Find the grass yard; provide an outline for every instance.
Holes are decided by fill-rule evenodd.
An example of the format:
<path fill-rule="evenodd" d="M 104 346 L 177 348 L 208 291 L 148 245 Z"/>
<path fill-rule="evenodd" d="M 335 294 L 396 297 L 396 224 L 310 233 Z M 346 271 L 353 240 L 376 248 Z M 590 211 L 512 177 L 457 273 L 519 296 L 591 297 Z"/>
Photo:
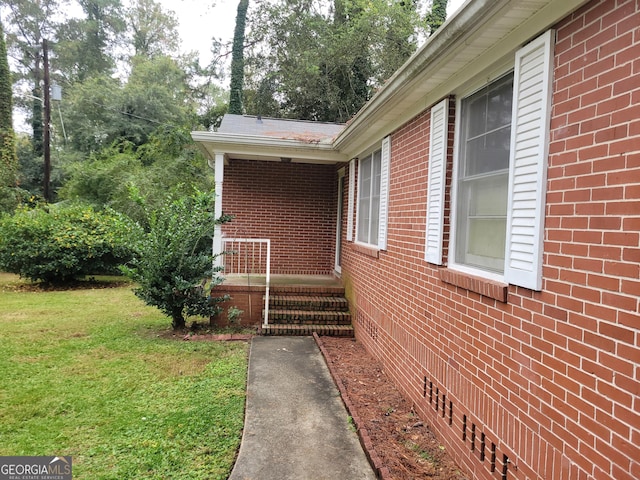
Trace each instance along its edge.
<path fill-rule="evenodd" d="M 243 425 L 247 356 L 248 346 L 244 343 L 191 342 L 166 339 L 160 335 L 170 327 L 170 321 L 157 310 L 146 306 L 134 295 L 127 284 L 113 288 L 48 291 L 22 290 L 19 277 L 0 273 L 0 455 L 72 455 L 74 479 L 226 479 L 232 467 Z"/>

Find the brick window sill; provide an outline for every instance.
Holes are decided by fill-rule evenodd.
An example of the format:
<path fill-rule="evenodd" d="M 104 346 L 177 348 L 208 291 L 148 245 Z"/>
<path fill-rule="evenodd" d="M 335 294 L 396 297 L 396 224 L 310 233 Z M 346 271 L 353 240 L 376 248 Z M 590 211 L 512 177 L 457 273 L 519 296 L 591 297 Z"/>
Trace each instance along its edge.
<path fill-rule="evenodd" d="M 439 277 L 444 283 L 451 284 L 493 299 L 503 303 L 507 303 L 508 285 L 503 283 L 468 274 L 463 272 L 445 268 L 439 270 Z"/>
<path fill-rule="evenodd" d="M 353 242 L 352 247 L 354 251 L 373 258 L 379 258 L 379 249 L 355 243 L 354 244 Z"/>

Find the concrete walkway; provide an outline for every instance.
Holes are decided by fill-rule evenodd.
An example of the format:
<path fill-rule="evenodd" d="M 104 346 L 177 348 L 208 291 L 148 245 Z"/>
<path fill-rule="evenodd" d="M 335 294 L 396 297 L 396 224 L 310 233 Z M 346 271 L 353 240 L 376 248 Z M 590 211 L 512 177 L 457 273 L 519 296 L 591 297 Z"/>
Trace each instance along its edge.
<path fill-rule="evenodd" d="M 267 337 L 254 337 L 251 345 L 248 378 L 246 416 L 242 442 L 238 458 L 229 480 L 374 480 L 376 476 L 369 464 L 356 434 L 348 424 L 348 415 L 313 337 Z"/>

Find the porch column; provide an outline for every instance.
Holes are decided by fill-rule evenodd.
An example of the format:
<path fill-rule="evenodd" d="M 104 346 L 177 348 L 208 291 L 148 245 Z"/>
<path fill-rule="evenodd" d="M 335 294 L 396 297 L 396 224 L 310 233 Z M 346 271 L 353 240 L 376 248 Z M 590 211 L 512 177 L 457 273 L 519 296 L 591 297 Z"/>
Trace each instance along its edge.
<path fill-rule="evenodd" d="M 224 164 L 224 153 L 216 152 L 214 162 L 209 161 L 209 165 L 214 169 L 215 183 L 215 199 L 214 212 L 216 219 L 220 218 L 222 215 L 222 203 Z M 222 226 L 218 223 L 215 227 L 213 241 L 213 255 L 218 255 L 223 252 L 222 239 Z M 219 267 L 223 265 L 223 259 L 221 255 L 214 259 L 214 266 Z"/>

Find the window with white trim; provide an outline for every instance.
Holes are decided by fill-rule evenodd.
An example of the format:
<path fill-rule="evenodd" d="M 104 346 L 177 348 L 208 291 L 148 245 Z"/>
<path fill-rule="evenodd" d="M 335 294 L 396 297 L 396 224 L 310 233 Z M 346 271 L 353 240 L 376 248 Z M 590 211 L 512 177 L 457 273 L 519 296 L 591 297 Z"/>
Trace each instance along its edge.
<path fill-rule="evenodd" d="M 371 154 L 359 160 L 358 205 L 357 232 L 357 240 L 363 243 L 377 245 L 379 221 L 380 191 L 381 150 L 377 150 Z"/>
<path fill-rule="evenodd" d="M 554 33 L 551 29 L 515 53 L 515 70 L 460 100 L 459 106 L 457 154 L 455 159 L 452 204 L 452 238 L 450 248 L 450 266 L 539 291 L 542 285 L 542 263 L 547 160 L 548 156 Z M 427 260 L 437 264 L 437 254 L 430 260 L 427 254 Z M 442 214 L 436 209 L 433 215 Z"/>
<path fill-rule="evenodd" d="M 390 138 L 386 137 L 382 143 L 382 148 L 358 160 L 358 173 L 356 235 L 356 241 L 382 249 L 386 249 L 387 214 L 390 144 Z"/>
<path fill-rule="evenodd" d="M 456 185 L 456 216 L 455 260 L 458 264 L 502 274 L 504 270 L 510 143 L 512 116 L 513 74 L 509 74 L 461 100 L 459 150 Z"/>

